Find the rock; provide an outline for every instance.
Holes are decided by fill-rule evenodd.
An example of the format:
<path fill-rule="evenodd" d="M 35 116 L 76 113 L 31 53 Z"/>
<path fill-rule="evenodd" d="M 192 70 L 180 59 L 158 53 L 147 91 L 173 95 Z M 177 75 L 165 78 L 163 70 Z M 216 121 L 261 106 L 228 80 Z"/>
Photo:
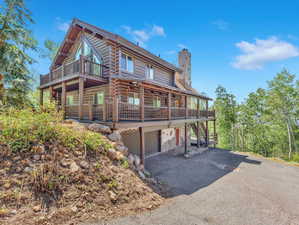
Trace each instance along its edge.
<path fill-rule="evenodd" d="M 116 151 L 115 155 L 116 153 L 116 159 L 118 160 L 122 160 L 126 157 L 120 152 Z"/>
<path fill-rule="evenodd" d="M 75 213 L 79 210 L 78 209 L 76 206 L 72 206 L 71 209 L 72 212 Z"/>
<path fill-rule="evenodd" d="M 137 168 L 140 164 L 140 157 L 138 155 L 134 155 L 134 164 Z"/>
<path fill-rule="evenodd" d="M 37 144 L 32 147 L 33 152 L 38 153 L 44 153 L 45 151 L 45 146 L 41 144 Z"/>
<path fill-rule="evenodd" d="M 70 166 L 71 164 L 71 162 L 69 160 L 63 159 L 60 161 L 60 165 L 63 167 L 65 167 L 65 168 Z"/>
<path fill-rule="evenodd" d="M 12 185 L 8 182 L 3 185 L 3 186 L 5 189 L 9 189 L 11 186 Z"/>
<path fill-rule="evenodd" d="M 40 155 L 36 154 L 34 155 L 33 156 L 33 160 L 37 161 L 40 160 Z"/>
<path fill-rule="evenodd" d="M 144 169 L 143 172 L 146 177 L 151 177 L 151 173 L 148 171 Z"/>
<path fill-rule="evenodd" d="M 114 141 L 112 142 L 117 142 L 121 141 L 122 138 L 119 132 L 117 131 L 115 131 L 109 135 L 108 136 L 109 140 Z"/>
<path fill-rule="evenodd" d="M 13 158 L 14 161 L 18 161 L 22 158 L 19 156 L 17 156 Z"/>
<path fill-rule="evenodd" d="M 76 162 L 72 162 L 70 165 L 70 169 L 72 173 L 76 172 L 80 169 L 78 165 L 77 166 Z"/>
<path fill-rule="evenodd" d="M 138 173 L 140 177 L 140 178 L 144 180 L 146 178 L 143 172 L 139 170 Z"/>
<path fill-rule="evenodd" d="M 93 123 L 94 124 L 90 124 L 88 127 L 88 131 L 89 130 L 96 132 L 107 134 L 110 134 L 111 133 L 111 129 L 107 126 L 101 124 Z"/>
<path fill-rule="evenodd" d="M 65 122 L 64 123 L 68 124 L 79 123 L 75 120 L 73 119 L 67 119 L 63 121 Z"/>
<path fill-rule="evenodd" d="M 151 178 L 147 178 L 147 181 L 152 184 L 156 185 L 159 183 L 155 180 L 157 179 Z"/>
<path fill-rule="evenodd" d="M 41 206 L 39 205 L 37 205 L 32 208 L 34 212 L 38 212 L 41 211 Z"/>
<path fill-rule="evenodd" d="M 80 161 L 80 164 L 79 162 L 80 167 L 84 169 L 88 169 L 89 167 L 89 163 L 86 161 Z"/>
<path fill-rule="evenodd" d="M 135 159 L 134 155 L 130 154 L 129 154 L 128 158 L 128 162 L 132 167 L 134 165 L 134 161 Z"/>
<path fill-rule="evenodd" d="M 25 167 L 24 171 L 25 173 L 29 173 L 33 171 L 34 170 L 30 167 Z"/>
<path fill-rule="evenodd" d="M 117 200 L 117 195 L 112 191 L 108 191 L 109 196 L 111 201 L 114 202 Z"/>
<path fill-rule="evenodd" d="M 18 166 L 19 167 L 16 167 L 15 171 L 16 173 L 20 173 L 24 170 L 22 168 Z"/>
<path fill-rule="evenodd" d="M 126 157 L 128 154 L 128 148 L 126 146 L 119 144 L 117 145 L 116 145 L 115 149 L 120 152 L 123 153 Z"/>
<path fill-rule="evenodd" d="M 117 151 L 116 153 L 115 149 L 111 149 L 113 148 L 109 149 L 108 150 L 108 157 L 112 160 L 116 160 L 117 158 L 117 153 L 116 155 Z"/>
<path fill-rule="evenodd" d="M 83 152 L 78 150 L 74 151 L 73 154 L 77 157 L 84 155 L 83 154 Z"/>
<path fill-rule="evenodd" d="M 12 210 L 9 212 L 13 215 L 17 214 L 17 210 Z"/>

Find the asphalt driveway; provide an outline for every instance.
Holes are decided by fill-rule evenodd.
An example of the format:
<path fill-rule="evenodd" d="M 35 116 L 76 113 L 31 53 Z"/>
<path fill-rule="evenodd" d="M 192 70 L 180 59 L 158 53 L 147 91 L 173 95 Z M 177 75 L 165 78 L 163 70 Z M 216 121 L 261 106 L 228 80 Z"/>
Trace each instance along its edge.
<path fill-rule="evenodd" d="M 115 220 L 108 223 L 114 225 L 212 225 L 299 225 L 299 167 L 292 166 L 256 157 L 250 157 L 224 150 L 216 149 L 212 149 L 200 155 L 194 156 L 190 159 L 185 159 L 180 156 L 175 156 L 170 153 L 156 156 L 147 160 L 146 168 L 156 177 L 167 184 L 169 188 L 169 199 L 167 203 L 156 210 L 139 215 L 131 216 Z"/>

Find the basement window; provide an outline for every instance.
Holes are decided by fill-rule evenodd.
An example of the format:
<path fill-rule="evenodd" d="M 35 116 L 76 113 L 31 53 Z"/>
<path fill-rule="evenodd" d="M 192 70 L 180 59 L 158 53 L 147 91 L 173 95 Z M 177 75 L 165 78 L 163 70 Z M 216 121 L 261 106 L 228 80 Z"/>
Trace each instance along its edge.
<path fill-rule="evenodd" d="M 121 69 L 129 72 L 132 73 L 134 72 L 134 66 L 132 57 L 131 57 L 127 55 L 122 53 L 121 56 Z"/>
<path fill-rule="evenodd" d="M 140 103 L 139 97 L 137 93 L 134 93 L 128 96 L 128 103 L 134 105 L 139 105 Z"/>
<path fill-rule="evenodd" d="M 99 92 L 95 94 L 94 99 L 94 104 L 99 105 L 105 104 L 104 103 L 104 92 Z"/>

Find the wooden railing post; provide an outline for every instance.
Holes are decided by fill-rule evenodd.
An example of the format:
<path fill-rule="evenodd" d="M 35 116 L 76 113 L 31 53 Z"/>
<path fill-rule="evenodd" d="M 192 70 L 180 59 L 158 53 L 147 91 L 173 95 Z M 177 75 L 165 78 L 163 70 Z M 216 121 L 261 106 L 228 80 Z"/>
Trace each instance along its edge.
<path fill-rule="evenodd" d="M 140 120 L 143 121 L 144 121 L 144 87 L 142 86 L 140 86 L 140 91 L 139 95 L 140 101 Z"/>
<path fill-rule="evenodd" d="M 197 121 L 197 128 L 196 132 L 197 140 L 197 148 L 201 147 L 200 146 L 200 128 L 199 130 L 200 123 L 201 122 Z"/>
<path fill-rule="evenodd" d="M 208 104 L 208 100 L 206 100 L 206 116 L 208 119 L 209 109 Z"/>
<path fill-rule="evenodd" d="M 141 127 L 139 127 L 140 144 L 140 159 L 141 165 L 143 165 L 144 167 L 145 163 L 145 149 L 144 134 L 144 129 Z"/>
<path fill-rule="evenodd" d="M 84 78 L 80 77 L 79 80 L 79 119 L 81 120 L 83 117 L 83 102 L 84 86 Z"/>
<path fill-rule="evenodd" d="M 187 131 L 188 127 L 186 122 L 185 124 L 184 135 L 185 140 L 184 147 L 184 154 L 187 154 L 188 152 L 187 148 L 188 142 L 188 137 L 187 133 L 188 129 Z"/>
<path fill-rule="evenodd" d="M 63 112 L 63 116 L 65 119 L 65 112 L 66 98 L 66 82 L 62 82 L 62 87 L 61 100 L 61 104 Z"/>
<path fill-rule="evenodd" d="M 113 111 L 112 109 L 113 117 L 113 122 L 118 122 L 119 120 L 119 107 L 118 100 L 118 96 L 115 94 L 113 97 Z"/>
<path fill-rule="evenodd" d="M 50 99 L 49 98 L 50 102 L 53 102 L 54 98 L 53 97 L 53 86 L 50 86 L 49 89 L 49 95 L 50 95 L 49 97 Z"/>
<path fill-rule="evenodd" d="M 206 139 L 206 144 L 208 147 L 209 143 L 209 137 L 208 124 L 208 120 L 206 120 L 206 127 L 205 131 Z"/>
<path fill-rule="evenodd" d="M 89 120 L 93 120 L 93 104 L 94 103 L 90 102 L 89 107 Z"/>
<path fill-rule="evenodd" d="M 170 92 L 168 94 L 168 120 L 171 120 L 171 96 L 172 96 Z"/>

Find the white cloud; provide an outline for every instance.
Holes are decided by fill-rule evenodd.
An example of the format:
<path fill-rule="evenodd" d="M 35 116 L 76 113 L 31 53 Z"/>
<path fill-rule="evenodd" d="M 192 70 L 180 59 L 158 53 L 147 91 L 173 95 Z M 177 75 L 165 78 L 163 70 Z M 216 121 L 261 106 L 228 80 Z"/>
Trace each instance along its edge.
<path fill-rule="evenodd" d="M 129 26 L 122 26 L 122 27 L 131 37 L 134 41 L 139 43 L 141 46 L 146 47 L 146 42 L 147 42 L 153 37 L 157 36 L 161 36 L 165 37 L 166 35 L 163 27 L 157 25 L 153 25 L 151 26 L 143 29 L 137 30 L 139 29 L 133 29 Z"/>
<path fill-rule="evenodd" d="M 211 23 L 216 26 L 219 30 L 228 30 L 229 28 L 229 23 L 223 20 L 218 20 Z"/>
<path fill-rule="evenodd" d="M 235 57 L 235 61 L 232 64 L 233 67 L 240 69 L 253 70 L 258 69 L 262 69 L 266 63 L 271 62 L 282 60 L 293 57 L 299 56 L 299 49 L 290 43 L 280 40 L 274 36 L 266 40 L 256 39 L 255 43 L 251 43 L 243 41 L 236 43 L 236 47 L 240 49 L 242 53 L 241 55 Z"/>
<path fill-rule="evenodd" d="M 61 21 L 63 20 L 59 17 L 56 17 L 57 29 L 64 32 L 68 32 L 67 31 L 69 28 L 71 22 L 69 21 Z"/>
<path fill-rule="evenodd" d="M 165 54 L 169 55 L 173 55 L 177 53 L 176 52 L 175 50 L 168 50 L 170 51 L 166 51 Z"/>
<path fill-rule="evenodd" d="M 186 49 L 188 47 L 186 45 L 182 44 L 178 44 L 178 48 L 182 49 Z"/>
<path fill-rule="evenodd" d="M 299 40 L 299 38 L 297 36 L 290 34 L 286 36 L 288 37 L 287 38 L 291 40 Z"/>

